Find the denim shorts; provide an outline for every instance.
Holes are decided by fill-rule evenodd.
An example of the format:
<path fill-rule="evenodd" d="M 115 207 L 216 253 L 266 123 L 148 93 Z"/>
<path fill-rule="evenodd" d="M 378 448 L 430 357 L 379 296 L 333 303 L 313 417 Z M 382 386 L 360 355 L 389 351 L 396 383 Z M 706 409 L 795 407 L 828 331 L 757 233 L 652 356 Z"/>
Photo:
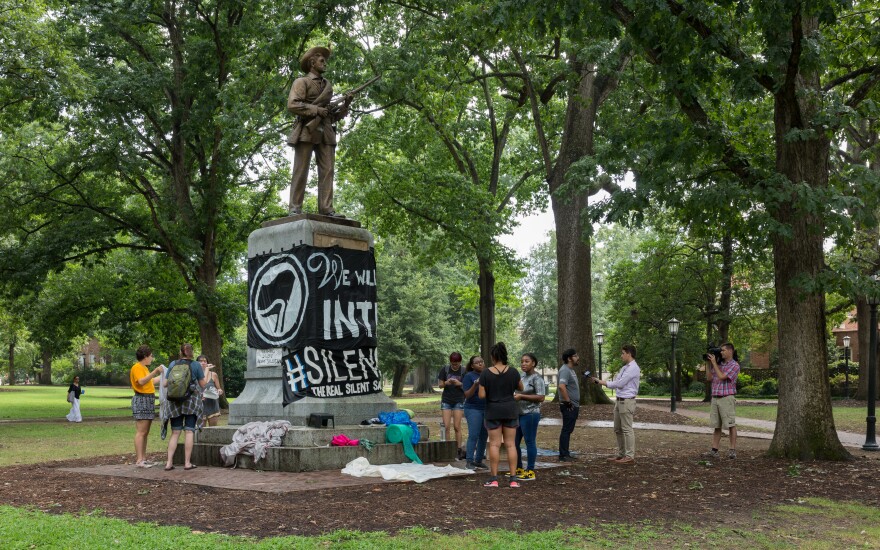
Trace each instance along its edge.
<path fill-rule="evenodd" d="M 501 427 L 512 428 L 519 428 L 519 417 L 514 419 L 506 419 L 488 420 L 484 420 L 484 427 L 489 431 L 501 428 Z"/>
<path fill-rule="evenodd" d="M 171 417 L 170 422 L 172 431 L 179 431 L 183 429 L 187 431 L 195 431 L 197 418 L 195 414 L 188 414 L 172 418 Z"/>
<path fill-rule="evenodd" d="M 452 404 L 444 402 L 441 402 L 441 410 L 459 410 L 464 411 L 464 402 Z"/>

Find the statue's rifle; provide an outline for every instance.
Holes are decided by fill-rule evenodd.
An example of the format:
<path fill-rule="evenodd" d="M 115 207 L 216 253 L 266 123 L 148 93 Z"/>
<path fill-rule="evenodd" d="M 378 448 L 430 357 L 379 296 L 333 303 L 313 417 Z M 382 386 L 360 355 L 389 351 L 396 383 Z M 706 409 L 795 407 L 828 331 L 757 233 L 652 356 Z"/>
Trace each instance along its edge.
<path fill-rule="evenodd" d="M 328 118 L 332 118 L 348 107 L 356 95 L 381 78 L 381 75 L 377 75 L 364 83 L 342 94 L 333 97 L 327 107 L 328 114 Z M 306 128 L 311 132 L 318 131 L 321 117 L 315 116 L 306 124 Z"/>

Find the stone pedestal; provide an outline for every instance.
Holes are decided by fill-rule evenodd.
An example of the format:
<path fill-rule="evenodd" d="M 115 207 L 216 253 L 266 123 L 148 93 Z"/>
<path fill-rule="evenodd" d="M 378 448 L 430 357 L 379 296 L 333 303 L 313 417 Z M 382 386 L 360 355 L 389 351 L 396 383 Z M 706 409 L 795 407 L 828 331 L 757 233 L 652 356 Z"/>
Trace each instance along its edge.
<path fill-rule="evenodd" d="M 376 417 L 379 412 L 397 409 L 395 403 L 383 393 L 328 398 L 305 397 L 283 407 L 283 376 L 286 372 L 280 363 L 266 365 L 265 351 L 249 347 L 247 355 L 246 385 L 242 393 L 230 405 L 229 424 L 237 426 L 254 421 L 287 420 L 296 426 L 305 426 L 310 413 L 334 414 L 336 426 L 359 424 L 362 420 Z M 248 258 L 286 252 L 303 245 L 325 248 L 336 246 L 350 250 L 369 251 L 373 245 L 373 236 L 356 221 L 306 214 L 269 221 L 249 236 L 248 245 Z"/>

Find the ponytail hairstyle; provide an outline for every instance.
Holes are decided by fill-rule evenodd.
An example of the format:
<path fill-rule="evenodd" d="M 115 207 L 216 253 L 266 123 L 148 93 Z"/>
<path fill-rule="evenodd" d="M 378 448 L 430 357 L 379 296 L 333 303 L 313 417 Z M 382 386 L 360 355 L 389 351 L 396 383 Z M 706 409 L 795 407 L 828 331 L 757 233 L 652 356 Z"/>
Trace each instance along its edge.
<path fill-rule="evenodd" d="M 508 363 L 508 355 L 506 345 L 502 342 L 498 342 L 490 349 L 490 355 L 493 361 L 494 362 L 498 362 L 507 365 Z"/>

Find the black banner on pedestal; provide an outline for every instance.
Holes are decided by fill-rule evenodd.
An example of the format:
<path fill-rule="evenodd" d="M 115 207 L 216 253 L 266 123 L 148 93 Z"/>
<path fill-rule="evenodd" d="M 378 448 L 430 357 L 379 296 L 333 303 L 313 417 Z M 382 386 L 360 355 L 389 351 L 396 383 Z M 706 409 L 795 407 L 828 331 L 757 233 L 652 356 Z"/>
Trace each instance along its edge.
<path fill-rule="evenodd" d="M 376 359 L 376 347 L 368 347 L 346 350 L 335 350 L 307 347 L 284 356 L 282 361 L 283 369 L 283 406 L 305 397 L 334 398 L 378 393 L 382 391 L 382 382 Z"/>
<path fill-rule="evenodd" d="M 302 350 L 308 346 L 319 349 L 342 351 L 376 347 L 376 299 L 375 258 L 372 250 L 362 251 L 334 247 L 320 248 L 304 245 L 285 252 L 254 257 L 248 260 L 248 346 L 257 349 L 284 348 L 291 350 Z"/>

